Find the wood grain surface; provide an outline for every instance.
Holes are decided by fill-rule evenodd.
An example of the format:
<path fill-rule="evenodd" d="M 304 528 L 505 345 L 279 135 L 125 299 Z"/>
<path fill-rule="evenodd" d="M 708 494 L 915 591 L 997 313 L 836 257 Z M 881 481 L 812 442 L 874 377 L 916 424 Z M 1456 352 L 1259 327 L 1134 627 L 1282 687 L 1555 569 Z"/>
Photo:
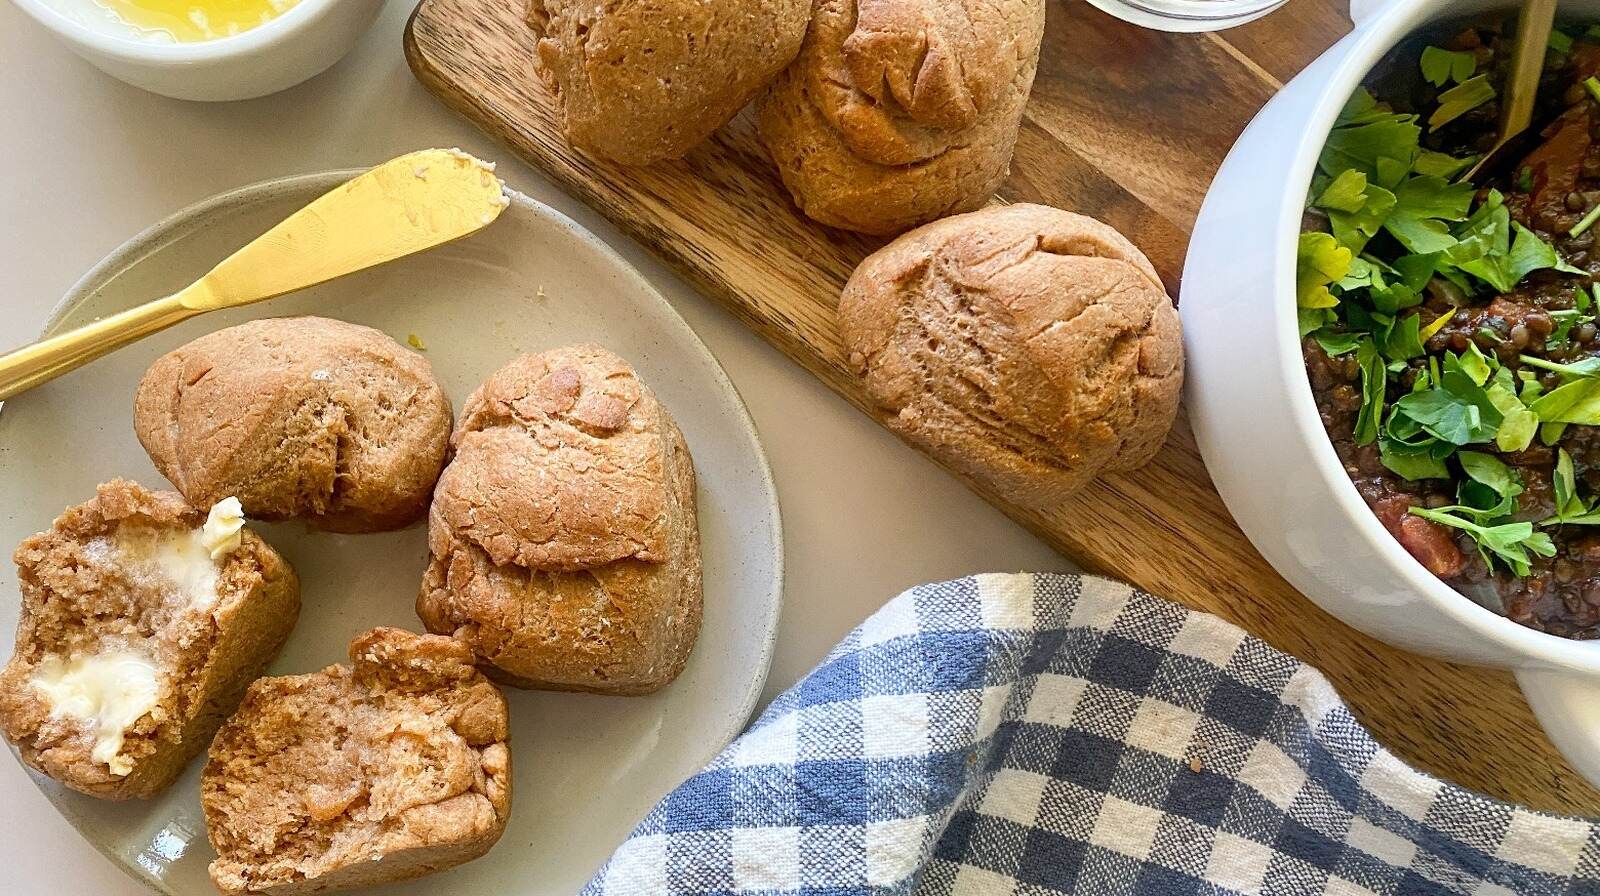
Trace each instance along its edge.
<path fill-rule="evenodd" d="M 1272 644 L 1321 668 L 1382 742 L 1419 767 L 1475 789 L 1542 809 L 1600 816 L 1600 794 L 1583 782 L 1546 742 L 1509 675 L 1410 655 L 1354 631 L 1321 611 L 1276 575 L 1235 526 L 1208 478 L 1186 421 L 1181 419 L 1159 458 L 1145 470 L 1106 478 L 1058 511 L 1037 514 L 995 501 L 1008 515 L 1084 566 L 1233 621 Z M 594 160 L 568 147 L 553 116 L 552 98 L 532 72 L 533 41 L 515 0 L 422 0 L 406 33 L 406 53 L 416 75 L 433 93 L 628 232 L 848 401 L 865 410 L 867 404 L 845 365 L 835 327 L 836 298 L 851 269 L 880 242 L 827 229 L 806 220 L 791 205 L 753 134 L 748 111 L 684 160 L 637 170 Z M 1188 235 L 1211 177 L 1240 130 L 1278 87 L 1350 29 L 1340 0 L 1295 0 L 1263 20 L 1217 35 L 1170 35 L 1127 26 L 1076 0 L 1051 0 L 1040 66 L 1009 179 L 997 201 L 1037 201 L 1093 215 L 1118 227 L 1146 251 L 1175 296 Z"/>

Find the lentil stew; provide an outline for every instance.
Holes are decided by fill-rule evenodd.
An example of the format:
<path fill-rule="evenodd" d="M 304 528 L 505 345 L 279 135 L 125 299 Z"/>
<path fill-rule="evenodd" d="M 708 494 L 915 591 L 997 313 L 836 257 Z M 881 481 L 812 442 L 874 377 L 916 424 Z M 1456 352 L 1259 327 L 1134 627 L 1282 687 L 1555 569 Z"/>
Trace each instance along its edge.
<path fill-rule="evenodd" d="M 1600 332 L 1594 283 L 1600 260 L 1600 27 L 1563 23 L 1549 44 L 1533 131 L 1524 157 L 1474 183 L 1457 183 L 1461 173 L 1494 142 L 1512 23 L 1476 20 L 1429 28 L 1397 46 L 1364 82 L 1331 131 L 1311 186 L 1299 246 L 1298 296 L 1303 357 L 1320 416 L 1347 474 L 1380 522 L 1423 566 L 1465 596 L 1526 626 L 1575 640 L 1600 637 Z"/>

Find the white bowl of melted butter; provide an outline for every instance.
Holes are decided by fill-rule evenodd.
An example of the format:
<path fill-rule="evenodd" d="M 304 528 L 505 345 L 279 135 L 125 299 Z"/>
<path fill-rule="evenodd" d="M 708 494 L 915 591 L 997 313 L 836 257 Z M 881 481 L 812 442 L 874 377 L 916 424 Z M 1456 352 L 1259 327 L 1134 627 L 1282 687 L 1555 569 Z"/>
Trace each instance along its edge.
<path fill-rule="evenodd" d="M 132 85 L 178 99 L 217 101 L 247 99 L 280 91 L 310 78 L 336 63 L 371 25 L 384 0 L 12 0 L 96 67 Z"/>

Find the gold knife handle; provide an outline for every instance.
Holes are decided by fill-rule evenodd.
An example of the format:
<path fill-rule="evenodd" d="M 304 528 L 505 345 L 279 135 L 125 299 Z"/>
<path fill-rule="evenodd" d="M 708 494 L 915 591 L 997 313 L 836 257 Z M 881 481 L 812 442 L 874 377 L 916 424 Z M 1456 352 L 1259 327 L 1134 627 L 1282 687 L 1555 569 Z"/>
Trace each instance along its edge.
<path fill-rule="evenodd" d="M 0 402 L 83 365 L 109 352 L 145 336 L 171 326 L 199 313 L 185 306 L 177 296 L 170 296 L 113 315 L 0 356 Z"/>

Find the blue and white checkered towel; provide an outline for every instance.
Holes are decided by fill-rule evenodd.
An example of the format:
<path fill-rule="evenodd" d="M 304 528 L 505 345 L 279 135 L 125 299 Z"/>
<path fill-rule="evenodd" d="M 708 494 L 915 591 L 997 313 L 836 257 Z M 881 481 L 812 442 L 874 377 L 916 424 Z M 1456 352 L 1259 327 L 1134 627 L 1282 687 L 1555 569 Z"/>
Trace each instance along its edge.
<path fill-rule="evenodd" d="M 1600 894 L 1600 826 L 1499 803 L 1412 770 L 1379 746 L 1352 716 L 1320 673 L 1217 619 L 1101 578 L 1022 574 L 982 576 L 915 588 L 892 601 L 844 640 L 813 673 L 774 702 L 749 731 L 655 807 L 584 891 L 585 896 L 656 896 L 660 894 L 1139 894 L 1416 894 Z"/>

